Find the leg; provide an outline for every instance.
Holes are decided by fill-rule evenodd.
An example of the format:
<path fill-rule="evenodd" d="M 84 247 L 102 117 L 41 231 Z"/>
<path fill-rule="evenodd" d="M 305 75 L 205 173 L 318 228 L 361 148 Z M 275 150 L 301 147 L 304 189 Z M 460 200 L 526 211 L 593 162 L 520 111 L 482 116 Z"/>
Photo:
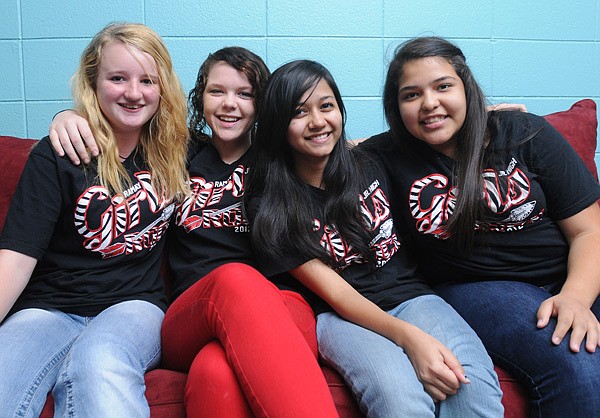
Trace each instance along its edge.
<path fill-rule="evenodd" d="M 425 391 L 415 372 L 410 360 L 403 350 L 390 340 L 378 334 L 340 318 L 336 313 L 328 312 L 319 315 L 317 319 L 317 335 L 321 354 L 342 376 L 354 394 L 362 410 L 367 417 L 434 417 L 435 407 L 433 400 Z"/>
<path fill-rule="evenodd" d="M 503 417 L 503 407 L 501 403 L 502 394 L 493 365 L 482 343 L 476 334 L 451 306 L 438 296 L 434 295 L 428 295 L 415 298 L 404 303 L 388 313 L 417 326 L 422 330 L 434 337 L 452 351 L 460 362 L 471 383 L 461 386 L 457 394 L 439 403 L 439 417 Z"/>
<path fill-rule="evenodd" d="M 164 315 L 161 309 L 149 302 L 133 300 L 119 303 L 106 309 L 94 318 L 86 318 L 87 326 L 74 343 L 61 369 L 57 383 L 53 391 L 55 402 L 55 416 L 100 417 L 149 417 L 150 413 L 145 394 L 144 372 L 157 366 L 160 359 L 160 327 Z"/>
<path fill-rule="evenodd" d="M 193 361 L 189 371 L 186 385 L 185 402 L 187 416 L 191 418 L 200 418 L 204 417 L 217 418 L 221 417 L 226 418 L 236 417 L 243 418 L 249 418 L 253 417 L 252 413 L 235 375 L 228 362 L 225 351 L 217 341 L 212 341 L 202 348 Z M 317 357 L 316 322 L 312 311 L 304 299 L 295 292 L 282 290 L 281 294 L 288 309 L 298 327 L 304 336 L 315 357 Z"/>
<path fill-rule="evenodd" d="M 294 322 L 300 331 L 313 354 L 316 359 L 318 359 L 318 352 L 316 332 L 316 319 L 313 311 L 309 304 L 304 300 L 302 296 L 295 292 L 284 290 L 280 292 L 286 306 Z"/>
<path fill-rule="evenodd" d="M 224 350 L 218 342 L 214 341 L 202 348 L 195 358 L 190 368 L 186 385 L 185 398 L 184 402 L 188 418 L 201 418 L 205 417 L 216 418 L 252 418 L 253 415 L 228 361 Z"/>
<path fill-rule="evenodd" d="M 229 362 L 255 416 L 285 417 L 331 417 L 337 415 L 329 389 L 314 356 L 294 321 L 279 290 L 254 269 L 244 264 L 232 263 L 218 268 L 192 286 L 173 303 L 167 312 L 162 331 L 164 364 L 170 368 L 187 371 L 196 355 L 210 340 L 217 339 L 225 350 Z"/>
<path fill-rule="evenodd" d="M 465 319 L 478 334 L 495 362 L 515 376 L 529 389 L 532 400 L 532 417 L 571 417 L 598 416 L 600 412 L 600 398 L 596 395 L 600 382 L 600 353 L 591 354 L 583 351 L 578 354 L 571 353 L 568 346 L 569 334 L 558 347 L 552 345 L 551 336 L 555 326 L 555 320 L 543 329 L 536 329 L 536 314 L 541 302 L 551 296 L 548 292 L 538 287 L 520 282 L 497 281 L 447 285 L 436 289 Z"/>
<path fill-rule="evenodd" d="M 5 320 L 0 327 L 0 395 L 0 416 L 5 417 L 38 417 L 45 403 L 48 394 L 56 382 L 58 371 L 69 351 L 73 342 L 81 330 L 81 325 L 71 319 L 65 314 L 56 310 L 26 309 L 14 314 Z"/>

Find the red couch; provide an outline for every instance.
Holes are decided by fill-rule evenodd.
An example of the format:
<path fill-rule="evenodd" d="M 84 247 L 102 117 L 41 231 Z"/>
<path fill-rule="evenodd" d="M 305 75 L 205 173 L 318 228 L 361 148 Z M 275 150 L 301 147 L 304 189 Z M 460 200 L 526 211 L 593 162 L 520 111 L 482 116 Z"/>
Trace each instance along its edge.
<path fill-rule="evenodd" d="M 595 103 L 588 99 L 576 103 L 568 110 L 547 115 L 546 119 L 552 124 L 566 137 L 581 156 L 588 167 L 597 178 L 597 171 L 594 159 L 597 126 L 596 107 Z M 157 369 L 146 374 L 147 395 L 150 405 L 152 418 L 167 418 L 184 417 L 183 397 L 186 375 L 181 373 L 164 369 Z M 0 136 L 0 227 L 4 222 L 7 209 L 30 148 L 35 140 Z M 503 402 L 505 409 L 505 417 L 516 418 L 525 418 L 528 414 L 528 396 L 523 387 L 504 371 L 497 368 L 503 393 Z M 362 416 L 351 394 L 338 374 L 324 364 L 323 370 L 341 417 L 348 418 Z M 53 404 L 51 394 L 40 417 L 53 417 Z"/>

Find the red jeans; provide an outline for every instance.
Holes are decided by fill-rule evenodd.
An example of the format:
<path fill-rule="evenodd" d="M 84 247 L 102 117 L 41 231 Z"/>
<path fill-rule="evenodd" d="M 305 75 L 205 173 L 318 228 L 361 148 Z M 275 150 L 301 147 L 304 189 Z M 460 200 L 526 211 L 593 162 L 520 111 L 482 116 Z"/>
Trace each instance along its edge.
<path fill-rule="evenodd" d="M 189 373 L 186 391 L 186 408 L 188 417 L 298 417 L 338 417 L 328 386 L 318 364 L 314 315 L 308 304 L 297 293 L 279 290 L 250 265 L 231 263 L 217 268 L 185 291 L 168 309 L 162 327 L 162 353 L 164 367 Z M 213 340 L 220 342 L 209 344 Z"/>

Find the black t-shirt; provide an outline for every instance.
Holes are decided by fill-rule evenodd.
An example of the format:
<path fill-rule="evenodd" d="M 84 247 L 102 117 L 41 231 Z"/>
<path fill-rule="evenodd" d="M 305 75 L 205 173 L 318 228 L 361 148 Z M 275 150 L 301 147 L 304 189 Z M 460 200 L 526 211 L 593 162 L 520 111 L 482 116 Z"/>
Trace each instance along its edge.
<path fill-rule="evenodd" d="M 51 308 L 83 316 L 92 316 L 117 303 L 128 300 L 144 300 L 155 304 L 164 310 L 166 306 L 162 281 L 159 274 L 162 248 L 165 240 L 161 239 L 166 232 L 175 205 L 161 198 L 151 185 L 151 177 L 140 156 L 134 153 L 123 163 L 132 181 L 132 186 L 122 195 L 110 196 L 107 190 L 99 185 L 95 166 L 82 167 L 72 165 L 68 159 L 56 156 L 47 137 L 39 142 L 31 152 L 10 205 L 0 242 L 0 248 L 12 250 L 36 258 L 38 262 L 28 284 L 10 312 L 26 308 Z"/>
<path fill-rule="evenodd" d="M 412 237 L 420 269 L 431 283 L 495 280 L 514 280 L 543 285 L 566 277 L 568 245 L 556 221 L 572 216 L 594 203 L 600 196 L 600 187 L 567 141 L 541 117 L 522 112 L 498 112 L 498 134 L 486 149 L 483 175 L 485 212 L 475 227 L 475 241 L 473 250 L 467 255 L 451 246 L 443 228 L 452 212 L 458 191 L 454 183 L 455 161 L 432 150 L 424 143 L 413 138 L 406 140 L 402 145 L 396 144 L 388 132 L 369 138 L 361 148 L 373 151 L 380 157 L 392 179 L 395 194 L 398 198 L 393 208 Z"/>
<path fill-rule="evenodd" d="M 248 170 L 249 151 L 234 163 L 228 164 L 223 162 L 214 146 L 208 143 L 196 143 L 191 151 L 191 158 L 189 169 L 192 195 L 176 208 L 174 219 L 173 233 L 169 241 L 169 264 L 175 279 L 172 297 L 176 297 L 201 278 L 219 266 L 229 262 L 238 262 L 254 265 L 254 258 L 250 242 L 248 223 L 242 209 L 242 202 L 245 181 Z"/>
<path fill-rule="evenodd" d="M 387 177 L 376 161 L 361 166 L 368 186 L 358 197 L 362 214 L 370 226 L 372 233 L 372 240 L 370 246 L 376 255 L 376 262 L 368 262 L 344 241 L 336 228 L 323 222 L 324 217 L 325 191 L 311 186 L 310 193 L 305 197 L 311 201 L 314 210 L 313 229 L 315 233 L 315 238 L 326 251 L 332 261 L 332 268 L 360 293 L 383 309 L 388 310 L 409 299 L 432 292 L 416 271 L 416 265 L 401 242 L 394 225 L 389 202 L 389 186 Z M 317 314 L 332 309 L 290 276 L 287 272 L 309 261 L 311 257 L 294 251 L 291 244 L 283 249 L 284 256 L 277 259 L 267 258 L 257 253 L 259 269 L 281 287 L 289 287 L 301 293 L 311 305 Z M 260 198 L 251 200 L 249 205 L 250 219 L 260 208 Z"/>

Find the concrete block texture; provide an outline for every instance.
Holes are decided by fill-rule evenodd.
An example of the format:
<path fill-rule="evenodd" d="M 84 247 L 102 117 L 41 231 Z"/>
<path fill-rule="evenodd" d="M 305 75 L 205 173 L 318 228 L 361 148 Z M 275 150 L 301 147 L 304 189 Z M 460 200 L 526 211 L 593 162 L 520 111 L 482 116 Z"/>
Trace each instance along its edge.
<path fill-rule="evenodd" d="M 304 58 L 320 61 L 328 67 L 338 82 L 348 109 L 348 136 L 352 138 L 369 136 L 386 129 L 381 103 L 381 96 L 387 66 L 396 46 L 410 37 L 426 35 L 444 36 L 457 43 L 463 50 L 490 103 L 509 102 L 525 103 L 532 112 L 542 114 L 563 110 L 579 99 L 590 98 L 600 101 L 600 84 L 596 81 L 600 68 L 600 0 L 525 2 L 517 0 L 450 0 L 443 2 L 435 0 L 343 0 L 290 2 L 286 0 L 102 0 L 4 0 L 0 4 L 0 74 L 3 84 L 0 94 L 0 122 L 5 129 L 2 133 L 40 138 L 47 133 L 49 121 L 56 110 L 71 103 L 69 80 L 78 63 L 80 53 L 91 37 L 108 22 L 131 21 L 145 23 L 162 35 L 171 52 L 176 69 L 186 92 L 193 88 L 199 65 L 210 52 L 225 46 L 238 45 L 246 47 L 261 55 L 272 70 L 293 59 Z"/>

